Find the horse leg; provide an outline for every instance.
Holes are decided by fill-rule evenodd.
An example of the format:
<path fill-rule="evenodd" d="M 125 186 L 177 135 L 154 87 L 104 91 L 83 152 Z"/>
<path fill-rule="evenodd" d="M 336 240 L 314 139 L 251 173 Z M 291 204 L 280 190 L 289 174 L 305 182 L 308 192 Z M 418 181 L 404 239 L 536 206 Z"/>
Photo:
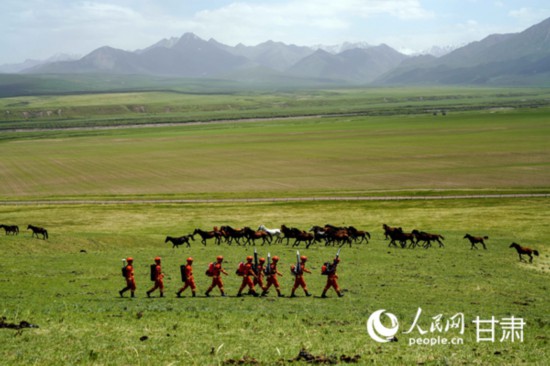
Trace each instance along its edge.
<path fill-rule="evenodd" d="M 481 242 L 482 246 L 483 245 L 485 251 L 487 249 L 485 244 L 483 240 Z"/>
<path fill-rule="evenodd" d="M 527 253 L 527 255 L 528 255 L 530 259 L 530 263 L 532 263 L 533 259 L 532 254 L 531 253 Z"/>

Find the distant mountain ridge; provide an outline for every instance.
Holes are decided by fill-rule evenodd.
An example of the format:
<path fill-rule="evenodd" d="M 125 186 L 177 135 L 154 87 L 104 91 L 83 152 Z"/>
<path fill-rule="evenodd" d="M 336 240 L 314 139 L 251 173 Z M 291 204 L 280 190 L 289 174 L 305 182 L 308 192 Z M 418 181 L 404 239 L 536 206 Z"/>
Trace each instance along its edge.
<path fill-rule="evenodd" d="M 204 40 L 192 33 L 185 33 L 179 38 L 164 39 L 144 49 L 133 51 L 126 51 L 106 46 L 97 49 L 78 60 L 52 62 L 31 67 L 23 72 L 34 74 L 69 74 L 90 73 L 198 78 L 221 78 L 240 81 L 252 80 L 257 81 L 278 79 L 315 80 L 323 82 L 350 84 L 398 85 L 451 84 L 493 85 L 506 84 L 550 84 L 550 18 L 519 33 L 509 34 L 495 34 L 453 50 L 441 49 L 442 56 L 438 57 L 426 55 L 412 56 L 401 53 L 386 45 L 373 46 L 366 43 L 345 43 L 339 46 L 313 47 L 290 45 L 279 42 L 269 41 L 253 46 L 238 45 L 229 47 L 212 39 Z"/>
<path fill-rule="evenodd" d="M 507 34 L 495 34 L 457 49 L 439 58 L 425 59 L 420 63 L 408 60 L 375 81 L 380 84 L 485 84 L 495 85 L 502 84 L 521 84 L 525 85 L 535 83 L 542 84 L 550 82 L 550 26 L 550 18 L 549 18 L 519 33 Z"/>

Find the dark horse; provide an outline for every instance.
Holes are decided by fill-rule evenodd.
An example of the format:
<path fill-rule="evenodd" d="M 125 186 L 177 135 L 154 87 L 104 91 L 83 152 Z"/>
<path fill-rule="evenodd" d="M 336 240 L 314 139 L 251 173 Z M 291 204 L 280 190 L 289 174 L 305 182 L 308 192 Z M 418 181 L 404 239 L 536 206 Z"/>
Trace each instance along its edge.
<path fill-rule="evenodd" d="M 32 236 L 33 238 L 36 234 L 37 239 L 39 234 L 42 235 L 44 240 L 48 238 L 48 233 L 46 229 L 44 228 L 31 225 L 28 225 L 27 230 L 32 230 Z"/>
<path fill-rule="evenodd" d="M 443 236 L 439 234 L 432 234 L 414 229 L 412 232 L 416 239 L 416 243 L 418 246 L 419 242 L 419 241 L 423 241 L 425 243 L 423 247 L 427 249 L 427 248 L 431 247 L 431 241 L 436 241 L 439 243 L 439 247 L 444 247 L 444 243 L 440 240 L 444 240 Z"/>
<path fill-rule="evenodd" d="M 471 244 L 471 249 L 478 249 L 475 244 L 477 243 L 481 243 L 482 244 L 484 249 L 486 250 L 487 249 L 485 244 L 484 241 L 485 240 L 489 239 L 489 237 L 487 236 L 479 237 L 475 237 L 469 234 L 466 234 L 463 239 L 469 239 L 469 240 Z"/>
<path fill-rule="evenodd" d="M 175 237 L 167 236 L 165 240 L 165 244 L 169 241 L 173 244 L 173 248 L 179 247 L 179 245 L 186 244 L 187 244 L 188 249 L 191 246 L 189 240 L 190 239 L 194 241 L 194 236 L 190 234 L 189 235 L 185 235 L 180 237 Z"/>
<path fill-rule="evenodd" d="M 219 245 L 221 241 L 221 233 L 218 231 L 204 231 L 199 228 L 195 229 L 192 235 L 200 234 L 201 238 L 201 243 L 206 246 L 206 240 L 208 239 L 215 238 L 217 244 Z"/>
<path fill-rule="evenodd" d="M 523 260 L 522 255 L 528 255 L 530 259 L 530 263 L 532 263 L 533 259 L 532 255 L 539 256 L 539 252 L 536 250 L 529 248 L 520 246 L 520 245 L 514 242 L 510 245 L 510 248 L 515 248 L 517 251 L 521 262 Z"/>
<path fill-rule="evenodd" d="M 4 228 L 5 232 L 6 235 L 10 234 L 13 235 L 17 235 L 19 232 L 19 227 L 16 225 L 0 225 L 0 228 Z"/>

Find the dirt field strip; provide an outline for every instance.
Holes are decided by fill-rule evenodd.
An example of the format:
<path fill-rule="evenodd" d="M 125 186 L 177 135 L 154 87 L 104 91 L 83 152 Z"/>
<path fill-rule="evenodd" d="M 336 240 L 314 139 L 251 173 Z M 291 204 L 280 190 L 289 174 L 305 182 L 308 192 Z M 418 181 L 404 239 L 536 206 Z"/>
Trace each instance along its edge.
<path fill-rule="evenodd" d="M 498 194 L 476 195 L 460 195 L 416 196 L 361 196 L 339 197 L 334 196 L 326 197 L 299 197 L 277 198 L 245 198 L 223 199 L 147 199 L 139 200 L 135 199 L 129 200 L 34 200 L 8 201 L 0 201 L 0 205 L 78 205 L 85 204 L 100 205 L 145 204 L 161 204 L 172 203 L 176 204 L 205 203 L 238 203 L 279 202 L 297 202 L 320 201 L 381 201 L 422 200 L 474 199 L 515 198 L 546 198 L 550 197 L 550 193 L 543 193 L 539 194 Z"/>

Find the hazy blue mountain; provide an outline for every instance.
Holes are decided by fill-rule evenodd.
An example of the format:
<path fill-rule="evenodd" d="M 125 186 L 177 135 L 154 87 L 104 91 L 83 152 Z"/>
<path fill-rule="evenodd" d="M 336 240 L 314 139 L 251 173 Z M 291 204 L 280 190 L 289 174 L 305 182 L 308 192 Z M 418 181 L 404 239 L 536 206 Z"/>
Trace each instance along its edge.
<path fill-rule="evenodd" d="M 373 80 L 384 73 L 400 64 L 407 56 L 398 52 L 386 45 L 381 45 L 368 48 L 357 48 L 348 50 L 335 55 L 326 51 L 320 49 L 300 61 L 286 71 L 290 74 L 303 77 L 343 80 L 355 83 L 365 83 Z"/>
<path fill-rule="evenodd" d="M 28 70 L 31 73 L 100 73 L 157 75 L 187 77 L 199 77 L 212 76 L 220 73 L 238 69 L 251 64 L 249 60 L 243 57 L 234 55 L 209 42 L 203 40 L 191 33 L 186 33 L 177 40 L 166 40 L 138 52 L 125 51 L 109 47 L 100 47 L 79 60 L 70 62 L 55 62 Z"/>
<path fill-rule="evenodd" d="M 247 46 L 240 44 L 234 47 L 230 47 L 226 46 L 226 50 L 236 55 L 239 55 L 247 58 L 259 65 L 279 71 L 283 71 L 302 59 L 308 56 L 314 52 L 314 50 L 308 47 L 292 45 L 287 45 L 281 42 L 268 41 L 254 46 Z"/>
<path fill-rule="evenodd" d="M 550 83 L 550 22 L 550 18 L 519 33 L 491 35 L 480 41 L 474 42 L 453 51 L 439 58 L 427 59 L 409 59 L 375 81 L 381 84 L 503 84 L 513 85 L 518 84 L 527 85 L 535 83 L 541 85 Z"/>
<path fill-rule="evenodd" d="M 439 57 L 429 55 L 407 56 L 386 45 L 372 46 L 365 43 L 344 43 L 337 48 L 329 46 L 313 48 L 268 41 L 254 46 L 237 45 L 229 46 L 212 39 L 206 41 L 189 32 L 178 38 L 164 39 L 146 48 L 135 51 L 126 51 L 105 46 L 97 49 L 78 60 L 55 62 L 33 66 L 25 73 L 42 74 L 101 74 L 163 76 L 191 78 L 221 78 L 238 81 L 275 81 L 279 83 L 292 80 L 292 84 L 316 85 L 320 83 L 383 84 L 398 85 L 415 84 L 550 85 L 550 18 L 519 33 L 509 34 L 495 34 L 456 49 Z"/>

